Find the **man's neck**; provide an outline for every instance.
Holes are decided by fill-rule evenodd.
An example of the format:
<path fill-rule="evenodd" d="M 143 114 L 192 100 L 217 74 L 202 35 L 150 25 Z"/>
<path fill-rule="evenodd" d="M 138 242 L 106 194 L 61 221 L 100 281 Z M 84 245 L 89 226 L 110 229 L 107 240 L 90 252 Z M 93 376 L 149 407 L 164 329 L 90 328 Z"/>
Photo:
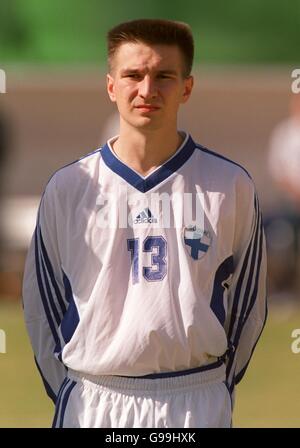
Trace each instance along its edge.
<path fill-rule="evenodd" d="M 135 130 L 123 130 L 121 129 L 119 137 L 117 139 L 112 145 L 114 151 L 120 160 L 135 171 L 144 176 L 148 174 L 167 160 L 175 153 L 182 143 L 184 138 L 176 129 L 171 132 L 169 131 L 154 131 L 145 133 Z"/>

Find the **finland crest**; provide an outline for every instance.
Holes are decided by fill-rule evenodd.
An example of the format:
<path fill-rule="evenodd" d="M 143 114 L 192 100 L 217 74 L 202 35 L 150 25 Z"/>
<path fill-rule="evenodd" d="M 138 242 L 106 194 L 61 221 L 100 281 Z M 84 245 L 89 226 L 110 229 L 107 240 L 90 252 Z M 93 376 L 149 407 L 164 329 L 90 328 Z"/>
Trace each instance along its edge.
<path fill-rule="evenodd" d="M 199 260 L 205 255 L 209 248 L 211 244 L 211 237 L 209 232 L 194 225 L 189 225 L 183 229 L 183 236 L 185 245 L 188 252 L 191 257 L 195 260 Z"/>

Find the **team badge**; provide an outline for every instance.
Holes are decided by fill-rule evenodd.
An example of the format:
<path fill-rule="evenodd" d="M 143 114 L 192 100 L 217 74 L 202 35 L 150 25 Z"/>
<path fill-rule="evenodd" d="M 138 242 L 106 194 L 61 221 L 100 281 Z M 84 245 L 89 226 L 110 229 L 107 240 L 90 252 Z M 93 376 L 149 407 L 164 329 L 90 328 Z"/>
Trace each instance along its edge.
<path fill-rule="evenodd" d="M 194 260 L 198 260 L 202 258 L 207 252 L 211 244 L 211 237 L 209 232 L 194 225 L 191 225 L 184 228 L 183 235 L 185 245 L 187 250 L 189 254 Z"/>

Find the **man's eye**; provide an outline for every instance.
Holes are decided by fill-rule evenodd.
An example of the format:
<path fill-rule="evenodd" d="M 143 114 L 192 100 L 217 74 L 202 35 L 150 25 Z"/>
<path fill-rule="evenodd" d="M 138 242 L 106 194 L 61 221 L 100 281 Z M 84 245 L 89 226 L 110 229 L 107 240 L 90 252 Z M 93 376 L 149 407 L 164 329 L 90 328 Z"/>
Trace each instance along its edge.
<path fill-rule="evenodd" d="M 171 79 L 171 76 L 166 74 L 162 74 L 157 76 L 159 77 L 157 78 L 164 79 Z"/>
<path fill-rule="evenodd" d="M 129 74 L 125 76 L 128 78 L 134 79 L 138 79 L 140 76 L 137 74 Z"/>

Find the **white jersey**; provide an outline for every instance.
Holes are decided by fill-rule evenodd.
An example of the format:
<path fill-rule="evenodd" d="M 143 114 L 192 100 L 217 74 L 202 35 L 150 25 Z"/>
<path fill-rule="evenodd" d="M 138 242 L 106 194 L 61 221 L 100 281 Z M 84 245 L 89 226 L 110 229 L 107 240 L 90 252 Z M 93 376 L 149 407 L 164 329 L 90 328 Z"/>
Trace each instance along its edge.
<path fill-rule="evenodd" d="M 266 293 L 265 286 L 266 264 L 264 238 L 257 198 L 252 180 L 242 167 L 195 143 L 187 134 L 184 142 L 171 158 L 144 178 L 121 162 L 114 153 L 109 142 L 104 147 L 57 171 L 49 181 L 41 201 L 36 228 L 26 262 L 23 291 L 25 319 L 38 366 L 48 393 L 54 400 L 68 369 L 92 375 L 142 376 L 155 373 L 186 370 L 214 362 L 226 353 L 227 379 L 231 391 L 243 375 L 264 325 L 266 314 Z"/>

